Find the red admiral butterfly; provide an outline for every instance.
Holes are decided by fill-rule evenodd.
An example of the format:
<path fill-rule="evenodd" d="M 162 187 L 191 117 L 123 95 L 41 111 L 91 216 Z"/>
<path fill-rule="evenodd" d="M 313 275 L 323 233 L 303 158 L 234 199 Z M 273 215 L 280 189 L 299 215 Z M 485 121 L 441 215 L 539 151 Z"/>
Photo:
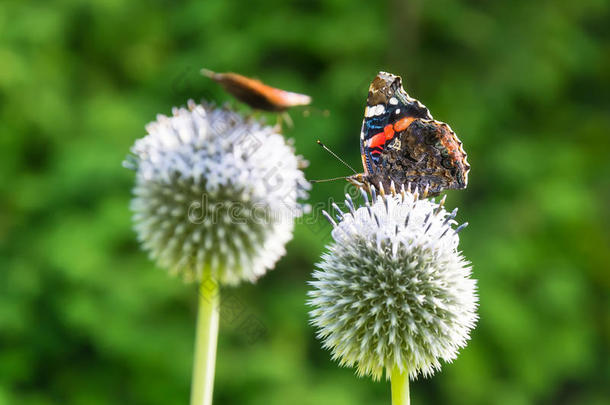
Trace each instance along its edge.
<path fill-rule="evenodd" d="M 348 181 L 360 187 L 381 184 L 387 191 L 393 182 L 396 187 L 412 184 L 422 190 L 428 189 L 428 194 L 434 195 L 446 189 L 464 189 L 467 185 L 467 177 L 470 166 L 466 160 L 467 156 L 459 139 L 447 124 L 434 120 L 428 109 L 417 100 L 410 97 L 403 88 L 401 77 L 381 71 L 370 85 L 360 137 L 360 147 L 364 173 L 358 174 L 348 177 Z"/>
<path fill-rule="evenodd" d="M 216 73 L 206 69 L 202 69 L 201 73 L 219 83 L 228 92 L 244 103 L 255 109 L 276 112 L 282 112 L 291 107 L 310 104 L 311 100 L 310 96 L 302 94 L 290 92 L 269 86 L 256 79 L 252 79 L 236 73 Z"/>

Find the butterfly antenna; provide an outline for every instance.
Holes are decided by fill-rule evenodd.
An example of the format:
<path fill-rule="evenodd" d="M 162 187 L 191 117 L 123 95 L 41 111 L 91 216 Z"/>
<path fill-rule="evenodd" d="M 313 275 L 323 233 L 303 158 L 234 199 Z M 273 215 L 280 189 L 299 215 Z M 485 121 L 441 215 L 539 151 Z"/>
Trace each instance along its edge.
<path fill-rule="evenodd" d="M 351 176 L 341 176 L 343 177 L 338 177 L 327 179 L 311 180 L 308 182 L 313 183 L 318 183 L 334 181 L 339 180 L 344 180 Z"/>
<path fill-rule="evenodd" d="M 319 145 L 326 151 L 334 157 L 351 170 L 352 170 L 354 174 L 357 174 L 357 172 L 348 164 L 331 150 L 319 140 L 317 140 L 318 145 Z"/>

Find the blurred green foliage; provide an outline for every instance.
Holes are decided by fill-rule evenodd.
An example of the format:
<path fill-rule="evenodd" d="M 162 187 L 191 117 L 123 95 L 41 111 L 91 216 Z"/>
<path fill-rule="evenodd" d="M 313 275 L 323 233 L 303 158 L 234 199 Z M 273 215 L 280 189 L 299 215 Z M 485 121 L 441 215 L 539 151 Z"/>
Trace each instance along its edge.
<path fill-rule="evenodd" d="M 464 142 L 472 168 L 468 190 L 448 193 L 448 207 L 460 206 L 459 221 L 469 221 L 461 246 L 480 282 L 480 321 L 468 347 L 436 376 L 412 383 L 414 404 L 609 404 L 610 172 L 610 3 L 604 0 L 571 2 L 397 1 L 390 2 L 322 0 L 232 2 L 227 0 L 123 2 L 110 0 L 10 1 L 0 3 L 0 404 L 183 404 L 188 403 L 197 290 L 155 268 L 137 245 L 128 210 L 133 174 L 120 166 L 134 139 L 144 135 L 144 124 L 190 99 L 231 100 L 216 84 L 196 73 L 201 67 L 256 76 L 273 85 L 314 96 L 310 117 L 292 111 L 295 127 L 286 134 L 296 139 L 296 149 L 310 160 L 309 179 L 348 175 L 348 171 L 316 146 L 319 137 L 354 166 L 360 165 L 358 137 L 368 85 L 379 69 L 403 75 L 407 91 L 427 105 L 435 117 L 450 124 Z M 260 283 L 223 292 L 244 311 L 223 322 L 219 344 L 215 404 L 299 404 L 389 404 L 389 386 L 356 377 L 352 370 L 339 368 L 317 341 L 307 319 L 306 291 L 313 265 L 322 251 L 329 227 L 300 223 L 287 255 Z M 342 199 L 344 183 L 316 184 L 310 203 Z M 267 331 L 261 339 L 252 339 L 242 324 L 246 316 L 258 318 Z"/>

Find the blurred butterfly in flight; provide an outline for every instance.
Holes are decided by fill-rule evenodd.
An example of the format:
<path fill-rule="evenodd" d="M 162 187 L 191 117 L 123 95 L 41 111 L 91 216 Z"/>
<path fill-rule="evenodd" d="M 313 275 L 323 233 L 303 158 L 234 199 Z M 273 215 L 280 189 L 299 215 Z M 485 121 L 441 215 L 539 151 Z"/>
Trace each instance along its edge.
<path fill-rule="evenodd" d="M 207 69 L 202 69 L 201 73 L 206 76 L 217 82 L 229 93 L 242 102 L 254 109 L 272 112 L 284 112 L 291 107 L 309 105 L 311 102 L 311 97 L 307 95 L 283 90 L 269 86 L 256 79 L 249 78 L 239 74 L 230 72 L 226 73 L 217 73 Z"/>

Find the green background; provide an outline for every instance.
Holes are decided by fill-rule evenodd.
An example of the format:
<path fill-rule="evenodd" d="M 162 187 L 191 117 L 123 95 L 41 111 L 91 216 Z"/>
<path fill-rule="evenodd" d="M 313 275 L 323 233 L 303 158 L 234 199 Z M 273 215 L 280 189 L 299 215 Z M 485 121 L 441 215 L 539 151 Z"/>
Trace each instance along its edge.
<path fill-rule="evenodd" d="M 521 0 L 508 2 L 462 1 L 224 1 L 13 1 L 0 3 L 0 404 L 188 404 L 197 288 L 170 277 L 150 262 L 135 240 L 128 207 L 134 175 L 120 166 L 134 140 L 144 135 L 144 124 L 190 99 L 232 100 L 214 83 L 196 73 L 201 67 L 256 76 L 270 84 L 311 95 L 315 100 L 308 118 L 301 109 L 291 112 L 296 127 L 286 131 L 312 165 L 307 170 L 308 179 L 346 175 L 350 172 L 315 145 L 319 137 L 354 166 L 360 166 L 358 138 L 368 85 L 379 69 L 402 75 L 408 92 L 428 106 L 435 117 L 450 124 L 463 141 L 472 167 L 468 190 L 448 192 L 447 207 L 460 207 L 458 219 L 471 224 L 462 234 L 461 249 L 472 262 L 480 291 L 480 322 L 458 359 L 433 377 L 412 383 L 413 404 L 610 404 L 610 298 L 610 167 L 610 3 L 602 0 L 563 2 Z M 308 324 L 306 293 L 314 263 L 322 253 L 329 229 L 323 220 L 297 226 L 295 237 L 277 268 L 257 283 L 223 291 L 236 310 L 222 322 L 219 340 L 215 404 L 317 404 L 389 404 L 389 384 L 359 377 L 331 361 Z M 342 199 L 344 182 L 316 184 L 309 202 L 327 204 L 329 198 Z M 257 319 L 267 332 L 255 340 L 244 326 L 245 319 Z"/>

